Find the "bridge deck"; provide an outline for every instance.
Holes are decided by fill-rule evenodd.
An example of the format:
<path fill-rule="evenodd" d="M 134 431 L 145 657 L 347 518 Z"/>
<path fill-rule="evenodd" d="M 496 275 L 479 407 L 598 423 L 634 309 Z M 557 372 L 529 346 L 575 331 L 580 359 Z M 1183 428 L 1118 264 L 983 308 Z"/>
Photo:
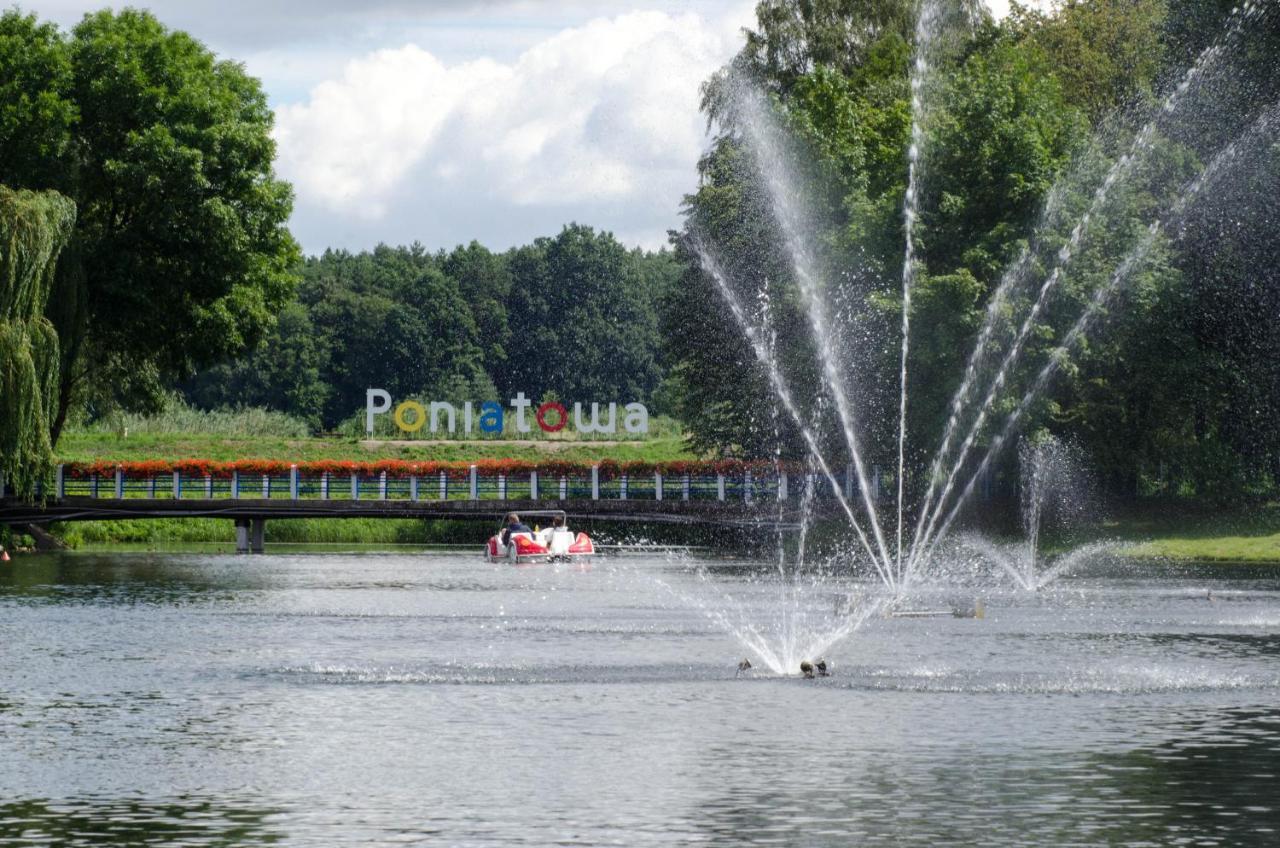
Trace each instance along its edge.
<path fill-rule="evenodd" d="M 713 466 L 669 476 L 660 471 L 642 475 L 603 475 L 599 466 L 542 473 L 536 469 L 516 474 L 480 470 L 476 465 L 425 474 L 358 468 L 341 474 L 293 465 L 249 474 L 234 468 L 229 475 L 202 468 L 201 473 L 115 465 L 104 472 L 94 467 L 57 466 L 53 486 L 33 503 L 6 496 L 4 477 L 0 473 L 0 524 L 37 525 L 63 521 L 215 517 L 258 526 L 267 519 L 302 518 L 359 518 L 457 519 L 496 522 L 508 511 L 563 510 L 571 520 L 594 519 L 631 522 L 765 527 L 796 524 L 803 508 L 829 508 L 854 494 L 854 473 L 847 468 L 841 481 L 832 476 L 825 484 L 810 473 L 795 486 L 785 471 L 763 473 L 746 468 L 728 474 Z"/>

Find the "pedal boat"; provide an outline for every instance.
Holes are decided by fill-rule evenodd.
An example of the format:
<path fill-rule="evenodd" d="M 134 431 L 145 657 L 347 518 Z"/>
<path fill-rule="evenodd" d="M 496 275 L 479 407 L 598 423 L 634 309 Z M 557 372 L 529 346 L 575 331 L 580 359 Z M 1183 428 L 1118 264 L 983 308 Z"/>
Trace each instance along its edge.
<path fill-rule="evenodd" d="M 490 537 L 485 546 L 485 557 L 488 562 L 506 561 L 519 565 L 583 559 L 595 555 L 595 547 L 591 538 L 584 532 L 574 533 L 565 527 L 548 527 L 533 533 L 512 533 L 509 545 L 502 544 L 502 530 Z M 523 513 L 526 517 L 564 517 L 564 511 Z"/>

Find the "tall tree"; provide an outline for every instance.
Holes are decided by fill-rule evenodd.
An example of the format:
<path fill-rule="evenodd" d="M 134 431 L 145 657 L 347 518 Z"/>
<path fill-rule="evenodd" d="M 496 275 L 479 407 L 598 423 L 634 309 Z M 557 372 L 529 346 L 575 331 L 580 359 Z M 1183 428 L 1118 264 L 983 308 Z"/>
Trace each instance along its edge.
<path fill-rule="evenodd" d="M 465 246 L 459 246 L 441 258 L 440 269 L 457 282 L 462 296 L 469 306 L 479 333 L 479 341 L 484 352 L 484 368 L 490 376 L 501 374 L 505 366 L 510 336 L 507 302 L 511 289 L 511 276 L 503 257 L 490 251 L 475 240 Z"/>
<path fill-rule="evenodd" d="M 534 399 L 550 391 L 569 401 L 647 401 L 661 378 L 657 355 L 657 318 L 651 289 L 664 284 L 662 273 L 655 277 L 609 233 L 571 223 L 554 238 L 539 238 L 531 245 L 513 250 L 507 259 L 513 280 L 508 309 L 511 337 L 507 367 L 495 380 L 503 393 L 522 391 Z"/>
<path fill-rule="evenodd" d="M 419 397 L 448 400 L 488 400 L 494 392 L 483 367 L 484 356 L 476 323 L 456 280 L 443 273 L 430 255 L 417 245 L 407 249 L 380 246 L 371 252 L 354 254 L 333 250 L 307 262 L 300 294 L 324 357 L 319 372 L 328 389 L 323 415 L 324 425 L 332 427 L 364 408 L 366 388 L 384 388 L 397 398 Z"/>
<path fill-rule="evenodd" d="M 51 430 L 55 440 L 79 391 L 102 403 L 144 408 L 157 401 L 168 382 L 256 343 L 292 290 L 298 250 L 285 225 L 291 209 L 291 189 L 273 173 L 272 115 L 259 83 L 234 62 L 222 61 L 186 33 L 170 31 L 145 11 L 88 14 L 67 38 L 13 10 L 0 15 L 0 75 L 6 98 L 0 102 L 0 181 L 29 188 L 57 187 L 73 199 L 79 211 L 75 233 L 59 271 L 51 314 L 63 343 L 63 368 Z"/>
<path fill-rule="evenodd" d="M 50 322 L 43 316 L 60 252 L 71 234 L 76 209 L 69 200 L 53 192 L 12 191 L 0 185 L 0 469 L 10 490 L 27 497 L 33 495 L 37 482 L 46 474 L 52 460 L 49 433 L 58 374 L 58 339 Z"/>

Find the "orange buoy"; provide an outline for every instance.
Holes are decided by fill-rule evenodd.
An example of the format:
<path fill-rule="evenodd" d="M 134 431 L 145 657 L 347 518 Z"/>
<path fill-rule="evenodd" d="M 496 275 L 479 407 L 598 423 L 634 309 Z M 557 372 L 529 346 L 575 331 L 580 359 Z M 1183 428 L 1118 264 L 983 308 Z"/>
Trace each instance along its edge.
<path fill-rule="evenodd" d="M 6 549 L 0 548 L 0 561 L 6 562 L 10 561 L 10 557 Z"/>

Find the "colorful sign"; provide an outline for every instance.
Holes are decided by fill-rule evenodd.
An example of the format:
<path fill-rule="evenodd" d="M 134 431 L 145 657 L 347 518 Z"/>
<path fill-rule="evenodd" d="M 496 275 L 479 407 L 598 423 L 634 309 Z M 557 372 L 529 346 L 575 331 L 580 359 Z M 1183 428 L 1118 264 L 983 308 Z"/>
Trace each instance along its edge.
<path fill-rule="evenodd" d="M 392 397 L 386 390 L 370 388 L 366 394 L 366 432 L 373 435 L 376 416 L 391 413 L 396 426 L 405 433 L 414 433 L 426 428 L 428 432 L 455 432 L 492 434 L 504 432 L 508 412 L 498 401 L 485 401 L 475 405 L 470 400 L 459 405 L 442 401 L 421 402 L 413 400 L 402 401 L 392 409 Z M 595 402 L 590 403 L 590 416 L 586 416 L 583 402 L 574 402 L 572 415 L 564 404 L 554 401 L 543 402 L 533 409 L 534 402 L 519 391 L 510 401 L 510 411 L 515 419 L 515 433 L 520 434 L 531 433 L 534 425 L 547 434 L 557 432 L 571 424 L 574 431 L 581 433 L 618 433 L 618 404 L 610 402 L 605 406 Z M 633 402 L 624 405 L 621 426 L 626 433 L 645 435 L 648 431 L 648 411 L 644 404 Z"/>

